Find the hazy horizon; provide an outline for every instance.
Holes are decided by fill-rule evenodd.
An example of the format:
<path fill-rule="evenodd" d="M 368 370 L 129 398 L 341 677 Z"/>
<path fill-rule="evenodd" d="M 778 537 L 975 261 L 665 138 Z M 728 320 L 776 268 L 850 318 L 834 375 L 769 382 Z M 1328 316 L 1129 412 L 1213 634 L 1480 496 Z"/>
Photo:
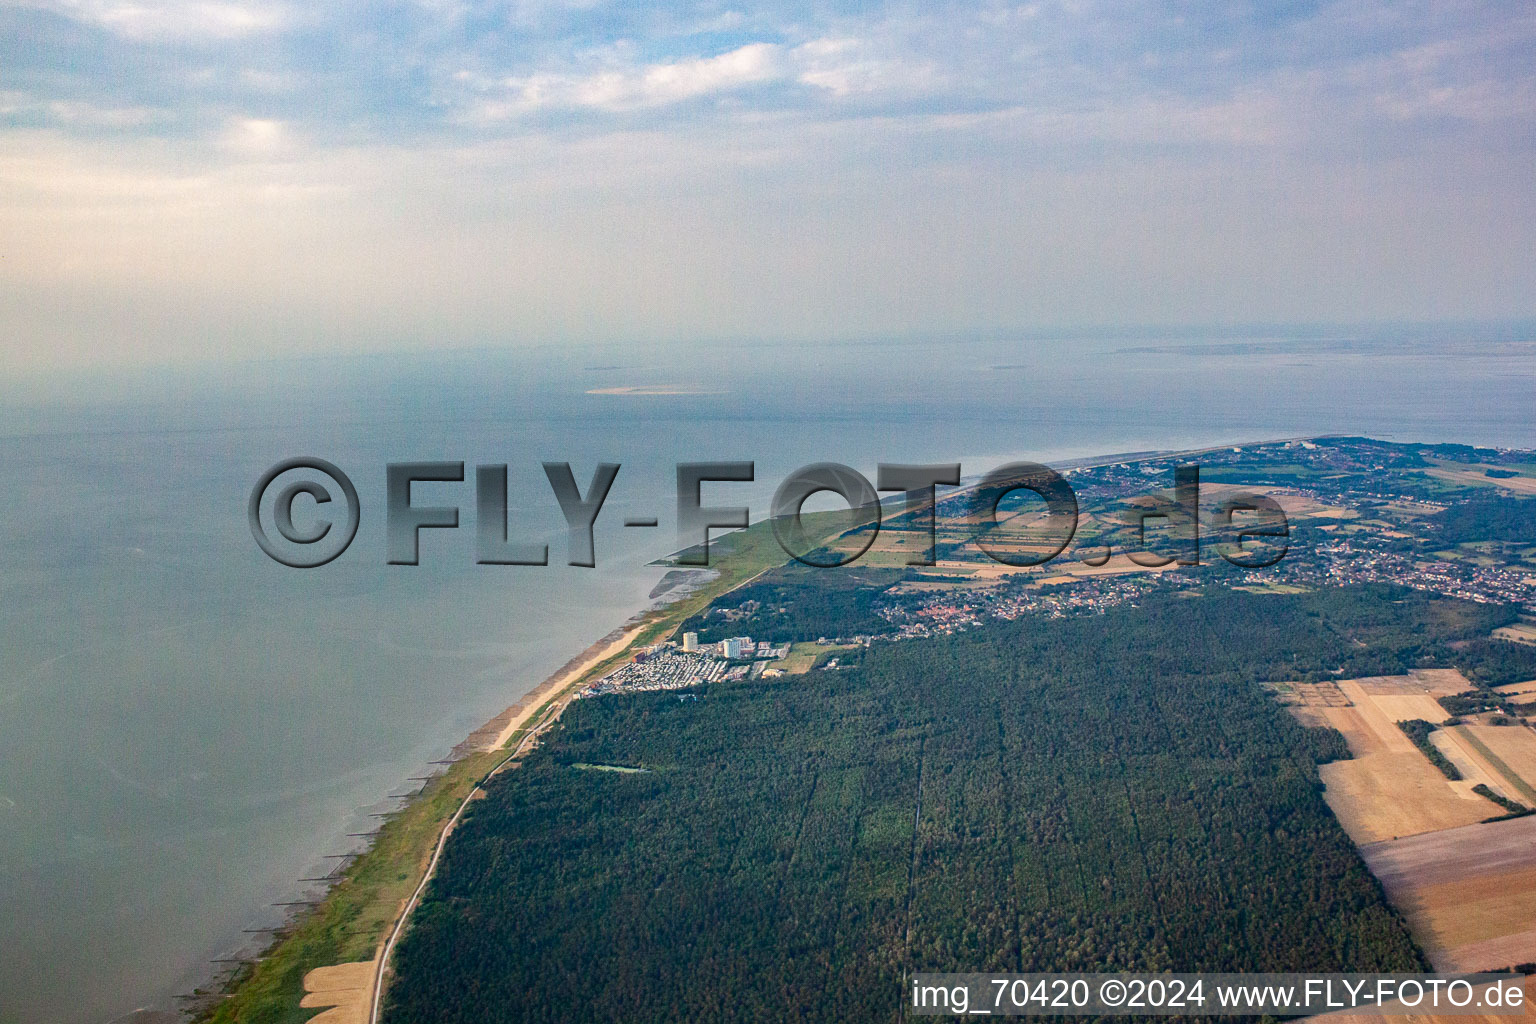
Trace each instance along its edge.
<path fill-rule="evenodd" d="M 597 369 L 641 375 L 662 373 L 671 384 L 686 381 L 709 358 L 734 352 L 755 354 L 770 347 L 793 361 L 881 347 L 896 349 L 943 345 L 944 355 L 961 358 L 968 349 L 993 352 L 1011 343 L 1030 359 L 1071 357 L 1107 344 L 1112 352 L 1140 352 L 1153 345 L 1165 354 L 1295 354 L 1307 352 L 1435 353 L 1450 345 L 1483 344 L 1512 355 L 1536 356 L 1536 316 L 1483 321 L 1462 320 L 1406 322 L 1387 320 L 1324 323 L 1122 324 L 1092 327 L 893 334 L 846 337 L 794 338 L 731 337 L 678 339 L 654 344 L 598 339 L 570 343 L 545 339 L 484 339 L 451 346 L 410 345 L 269 352 L 194 350 L 155 359 L 101 356 L 82 363 L 53 363 L 12 367 L 0 384 L 7 406 L 0 416 L 0 436 L 23 436 L 49 415 L 98 407 L 150 406 L 157 402 L 182 402 L 207 389 L 248 397 L 298 386 L 323 390 L 322 372 L 332 370 L 351 382 L 370 373 L 393 378 L 397 386 L 415 369 L 434 374 L 439 367 L 477 360 L 494 365 L 544 353 L 561 353 L 570 369 L 593 370 L 581 361 L 599 360 Z"/>
<path fill-rule="evenodd" d="M 0 8 L 0 228 L 11 243 L 0 270 L 6 370 L 309 353 L 625 340 L 651 348 L 716 337 L 807 339 L 1106 327 L 1123 323 L 1501 320 L 1536 316 L 1536 192 L 1529 184 L 1536 102 L 1536 15 L 1515 4 L 1296 3 L 1278 11 L 1137 4 L 765 5 L 751 12 L 712 2 L 654 5 L 476 1 L 307 8 L 277 0 L 20 0 Z"/>

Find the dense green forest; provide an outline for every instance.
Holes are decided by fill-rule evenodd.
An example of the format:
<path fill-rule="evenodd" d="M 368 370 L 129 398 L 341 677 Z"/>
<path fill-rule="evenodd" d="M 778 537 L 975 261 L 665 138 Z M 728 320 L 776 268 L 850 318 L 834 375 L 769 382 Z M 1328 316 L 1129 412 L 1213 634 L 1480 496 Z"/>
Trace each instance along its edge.
<path fill-rule="evenodd" d="M 1440 529 L 1439 540 L 1450 545 L 1476 541 L 1496 541 L 1520 544 L 1536 544 L 1536 500 L 1498 496 L 1489 496 L 1454 504 L 1430 518 Z"/>
<path fill-rule="evenodd" d="M 1536 646 L 1489 638 L 1481 638 L 1467 643 L 1454 655 L 1455 663 L 1474 684 L 1484 687 L 1493 687 L 1536 679 Z"/>
<path fill-rule="evenodd" d="M 901 1017 L 901 977 L 911 970 L 1419 970 L 1425 962 L 1321 797 L 1316 763 L 1348 755 L 1338 733 L 1302 728 L 1255 684 L 1309 670 L 1383 671 L 1414 664 L 1483 628 L 1502 611 L 1379 586 L 1305 594 L 1159 598 L 1092 617 L 1002 622 L 948 638 L 875 644 L 857 668 L 700 688 L 696 701 L 667 691 L 580 700 L 525 766 L 498 779 L 454 832 L 438 875 L 399 950 L 387 1024 L 529 1021 L 893 1021 Z M 576 763 L 644 766 L 644 774 L 574 770 Z"/>
<path fill-rule="evenodd" d="M 895 627 L 872 611 L 882 593 L 909 575 L 905 570 L 871 568 L 855 565 L 836 569 L 816 568 L 794 562 L 766 571 L 758 579 L 735 590 L 684 623 L 680 631 L 698 631 L 701 641 L 707 643 L 742 634 L 773 641 L 813 640 L 821 636 L 853 636 L 890 632 Z"/>

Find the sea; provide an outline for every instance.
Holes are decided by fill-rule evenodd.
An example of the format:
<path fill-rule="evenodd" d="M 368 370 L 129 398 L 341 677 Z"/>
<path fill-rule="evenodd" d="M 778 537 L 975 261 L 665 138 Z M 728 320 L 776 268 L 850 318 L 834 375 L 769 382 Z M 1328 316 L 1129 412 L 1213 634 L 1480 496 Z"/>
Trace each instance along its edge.
<path fill-rule="evenodd" d="M 0 1024 L 106 1024 L 142 1008 L 164 1009 L 264 942 L 264 933 L 335 864 L 433 761 L 588 645 L 645 607 L 664 570 L 648 563 L 677 548 L 675 465 L 684 461 L 753 461 L 754 481 L 705 484 L 705 504 L 747 506 L 758 519 L 789 472 L 812 461 L 844 462 L 872 478 L 878 462 L 960 462 L 967 477 L 1020 457 L 1050 463 L 1113 453 L 1184 449 L 1323 434 L 1367 435 L 1390 440 L 1536 448 L 1536 328 L 1509 324 L 1119 331 L 830 341 L 575 345 L 503 343 L 450 351 L 209 360 L 166 367 L 6 373 L 0 389 Z M 327 459 L 355 481 L 362 516 L 355 540 L 335 561 L 293 569 L 263 555 L 247 521 L 249 493 L 268 466 L 297 455 Z M 416 484 L 414 503 L 459 507 L 461 528 L 422 531 L 419 565 L 388 565 L 384 526 L 386 465 L 411 461 L 465 462 L 466 481 Z M 549 544 L 549 566 L 476 565 L 473 466 L 506 464 L 512 537 Z M 566 526 L 542 463 L 567 461 L 583 490 L 600 461 L 621 466 L 595 527 L 595 567 L 569 566 Z M 658 519 L 656 528 L 623 526 L 627 517 Z"/>

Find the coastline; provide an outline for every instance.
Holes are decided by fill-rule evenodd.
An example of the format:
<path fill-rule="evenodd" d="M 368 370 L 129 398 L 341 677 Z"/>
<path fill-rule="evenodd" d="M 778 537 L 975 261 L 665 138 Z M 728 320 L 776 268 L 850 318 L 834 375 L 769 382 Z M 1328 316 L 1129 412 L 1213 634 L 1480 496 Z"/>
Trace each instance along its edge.
<path fill-rule="evenodd" d="M 642 608 L 623 625 L 609 632 L 567 662 L 523 696 L 471 733 L 455 747 L 449 757 L 455 760 L 475 751 L 494 751 L 506 746 L 516 732 L 528 722 L 537 709 L 597 664 L 627 651 L 635 634 L 641 627 Z"/>
<path fill-rule="evenodd" d="M 511 766 L 534 746 L 538 736 L 554 722 L 581 684 L 627 655 L 636 640 L 666 617 L 651 603 L 583 650 L 513 703 L 466 736 L 440 764 L 447 767 L 389 816 L 368 845 L 351 860 L 318 902 L 288 922 L 266 949 L 228 979 L 220 991 L 196 990 L 192 998 L 205 1004 L 191 1013 L 191 1021 L 215 1024 L 245 1020 L 252 1009 L 282 1012 L 290 1008 L 325 1008 L 310 1020 L 322 1024 L 361 1024 L 377 1019 L 389 971 L 389 954 L 432 876 L 454 826 L 492 776 Z M 390 892 L 388 886 L 363 897 L 376 910 L 372 929 L 380 933 L 363 956 L 351 955 L 310 963 L 314 944 L 308 932 L 325 930 L 326 916 L 355 917 L 347 911 L 336 912 L 344 896 L 366 885 L 370 874 L 392 874 L 409 878 L 409 894 Z M 281 964 L 287 952 L 294 961 L 285 981 L 274 986 L 264 975 L 269 964 Z"/>
<path fill-rule="evenodd" d="M 369 844 L 341 870 L 325 894 L 286 923 L 267 947 L 212 988 L 200 988 L 184 1000 L 184 1009 L 195 1024 L 235 1024 L 254 1018 L 288 1020 L 295 1010 L 328 1007 L 311 1019 L 316 1024 L 363 1024 L 377 1019 L 390 970 L 387 954 L 425 888 L 453 826 L 491 777 L 515 766 L 559 716 L 583 684 L 611 670 L 636 647 L 656 642 L 714 599 L 786 560 L 766 520 L 710 540 L 715 564 L 677 580 L 669 571 L 651 592 L 648 603 L 460 741 L 421 790 L 388 816 Z M 677 572 L 673 554 L 650 564 Z"/>
<path fill-rule="evenodd" d="M 634 611 L 625 622 L 611 630 L 570 659 L 524 695 L 469 734 L 452 749 L 448 760 L 456 760 L 476 751 L 493 751 L 504 748 L 540 707 L 602 663 L 626 654 L 640 632 L 650 625 L 655 613 L 663 613 L 671 605 L 708 586 L 719 574 L 708 569 L 687 570 L 683 579 L 674 578 L 679 570 L 670 570 L 654 587 L 648 597 L 650 603 Z M 676 555 L 651 564 L 660 568 Z"/>
<path fill-rule="evenodd" d="M 383 1007 L 394 948 L 431 880 L 454 829 L 471 804 L 484 795 L 483 785 L 504 771 L 514 768 L 574 699 L 582 686 L 600 676 L 629 656 L 632 649 L 676 632 L 693 607 L 692 603 L 684 614 L 668 614 L 670 609 L 698 591 L 707 591 L 708 601 L 750 582 L 771 566 L 764 566 L 720 588 L 708 587 L 724 575 L 716 572 L 703 584 L 667 585 L 665 576 L 652 592 L 653 603 L 635 614 L 621 626 L 609 632 L 463 741 L 454 751 L 486 753 L 499 759 L 468 793 L 441 828 L 417 886 L 398 913 L 372 960 L 365 961 L 372 984 L 365 990 L 350 990 L 349 997 L 332 1004 L 332 1020 L 314 1019 L 319 1024 L 377 1024 Z M 305 1002 L 339 970 L 357 969 L 356 963 L 313 968 L 304 978 Z M 765 521 L 731 536 L 747 537 L 765 532 L 770 525 Z M 653 599 L 664 592 L 672 595 L 656 603 Z M 488 743 L 479 737 L 494 736 Z"/>

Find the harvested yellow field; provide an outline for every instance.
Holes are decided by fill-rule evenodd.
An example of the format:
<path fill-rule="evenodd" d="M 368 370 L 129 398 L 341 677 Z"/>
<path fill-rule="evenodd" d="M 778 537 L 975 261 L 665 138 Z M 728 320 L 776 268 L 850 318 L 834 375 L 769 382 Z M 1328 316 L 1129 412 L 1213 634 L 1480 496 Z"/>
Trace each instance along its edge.
<path fill-rule="evenodd" d="M 1424 691 L 1436 697 L 1460 693 L 1471 688 L 1471 684 L 1456 668 L 1442 668 L 1438 669 L 1412 669 L 1408 677 L 1414 684 L 1423 687 Z"/>
<path fill-rule="evenodd" d="M 1524 682 L 1508 684 L 1495 688 L 1498 692 L 1507 696 L 1515 696 L 1536 695 L 1536 679 Z"/>
<path fill-rule="evenodd" d="M 1447 465 L 1425 470 L 1428 475 L 1463 485 L 1490 485 L 1516 493 L 1529 494 L 1536 494 L 1536 477 L 1519 476 L 1506 478 L 1488 477 L 1484 472 L 1484 468 L 1502 468 L 1497 467 L 1455 468 Z"/>
<path fill-rule="evenodd" d="M 1536 732 L 1520 726 L 1465 725 L 1449 730 L 1459 739 L 1465 738 L 1474 755 L 1487 765 L 1490 772 L 1508 783 L 1501 787 L 1511 799 L 1523 802 L 1530 806 L 1536 806 Z"/>
<path fill-rule="evenodd" d="M 975 574 L 979 579 L 994 580 L 1018 574 L 1027 574 L 1042 573 L 1046 571 L 1043 566 L 1012 566 L 989 559 L 976 567 Z M 1002 553 L 1015 555 L 1024 554 L 1031 558 L 1039 558 L 1050 552 L 1021 552 L 1017 550 L 1006 550 Z"/>
<path fill-rule="evenodd" d="M 1484 760 L 1478 757 L 1472 745 L 1463 737 L 1457 737 L 1451 729 L 1441 728 L 1430 735 L 1430 742 L 1455 765 L 1463 777 L 1461 781 L 1449 784 L 1459 792 L 1466 791 L 1471 798 L 1477 798 L 1476 794 L 1470 792 L 1475 785 L 1487 785 L 1496 792 L 1510 798 L 1518 799 L 1506 782 L 1489 768 Z M 1489 802 L 1487 817 L 1502 812 L 1497 806 Z"/>
<path fill-rule="evenodd" d="M 1418 719 L 1438 724 L 1451 716 L 1432 696 L 1419 694 L 1417 695 L 1378 695 L 1370 698 L 1371 702 L 1393 723 Z"/>
<path fill-rule="evenodd" d="M 1114 554 L 1106 563 L 1100 566 L 1091 566 L 1081 563 L 1071 566 L 1063 565 L 1064 570 L 1078 576 L 1099 576 L 1138 572 L 1160 572 L 1181 567 L 1175 561 L 1159 566 L 1144 566 L 1132 560 L 1126 554 Z"/>
<path fill-rule="evenodd" d="M 1476 823 L 1498 811 L 1492 804 L 1475 794 L 1459 792 L 1420 752 L 1414 750 L 1409 754 L 1380 752 L 1320 766 L 1320 773 L 1326 788 L 1324 796 L 1348 834 L 1359 845 Z M 1345 713 L 1330 709 L 1322 712 L 1336 728 L 1340 726 L 1335 716 Z"/>
<path fill-rule="evenodd" d="M 1536 960 L 1536 816 L 1476 825 L 1362 846 L 1362 855 L 1406 920 L 1438 971 L 1493 970 Z"/>
<path fill-rule="evenodd" d="M 1341 1011 L 1308 1019 L 1331 1024 L 1426 1024 L 1519 1024 L 1536 1021 L 1536 985 L 1529 976 L 1523 983 L 1525 998 L 1522 1011 L 1508 1014 L 1476 1013 L 1462 1014 L 1392 1013 L 1388 1015 L 1371 1012 Z"/>
<path fill-rule="evenodd" d="M 1012 566 L 995 561 L 978 551 L 974 561 L 940 560 L 932 567 L 935 572 L 963 574 L 978 580 L 992 580 L 1019 575 L 1040 575 L 1040 583 L 1070 582 L 1078 578 L 1142 572 L 1158 572 L 1181 568 L 1176 562 L 1160 566 L 1144 566 L 1133 561 L 1124 553 L 1114 554 L 1104 565 L 1092 566 L 1079 561 L 1068 551 L 1046 563 L 1035 566 Z M 994 545 L 995 549 L 1006 555 L 1014 554 L 1037 558 L 1049 552 L 1044 549 L 1031 548 L 1021 545 Z"/>
<path fill-rule="evenodd" d="M 1339 519 L 1350 519 L 1358 517 L 1360 513 L 1356 510 L 1339 507 L 1322 507 L 1310 512 L 1302 513 L 1304 517 Z"/>
<path fill-rule="evenodd" d="M 1495 629 L 1492 634 L 1495 638 L 1504 639 L 1519 643 L 1536 644 L 1536 625 L 1523 622 Z"/>
<path fill-rule="evenodd" d="M 1292 709 L 1304 722 L 1328 724 L 1343 733 L 1354 759 L 1320 766 L 1327 802 L 1356 844 L 1366 844 L 1477 823 L 1499 811 L 1492 803 L 1470 791 L 1476 780 L 1452 783 L 1419 751 L 1396 723 L 1417 717 L 1438 723 L 1447 716 L 1427 690 L 1453 691 L 1465 688 L 1465 682 L 1455 674 L 1423 677 L 1408 676 L 1374 677 L 1293 688 L 1294 695 L 1306 706 Z M 1349 704 L 1342 707 L 1332 698 L 1335 692 Z"/>
<path fill-rule="evenodd" d="M 303 981 L 305 992 L 300 1005 L 304 1008 L 330 1007 L 309 1020 L 311 1024 L 368 1024 L 374 983 L 378 963 L 377 959 L 368 961 L 348 963 L 314 969 L 306 974 Z"/>
<path fill-rule="evenodd" d="M 1351 838 L 1363 844 L 1478 822 L 1489 816 L 1491 804 L 1477 795 L 1459 793 L 1392 723 L 1379 720 L 1373 723 L 1357 707 L 1330 707 L 1306 709 L 1343 733 L 1354 758 L 1320 766 L 1326 800 Z M 1384 732 L 1383 725 L 1391 727 L 1397 737 Z"/>
<path fill-rule="evenodd" d="M 1536 816 L 1486 823 L 1500 808 L 1471 790 L 1480 782 L 1515 800 L 1525 799 L 1524 786 L 1536 794 L 1536 734 L 1524 727 L 1471 725 L 1436 729 L 1430 740 L 1463 772 L 1463 781 L 1446 780 L 1395 723 L 1416 718 L 1438 723 L 1447 716 L 1435 698 L 1467 689 L 1470 684 L 1455 670 L 1422 670 L 1407 676 L 1373 677 L 1330 684 L 1288 684 L 1283 694 L 1296 702 L 1291 711 L 1304 721 L 1328 723 L 1343 733 L 1355 759 L 1320 766 L 1327 801 L 1439 971 L 1495 970 L 1536 960 Z M 1327 1019 L 1342 1024 L 1356 1015 L 1334 1014 Z M 1423 1024 L 1439 1021 L 1428 1014 L 1409 1018 Z M 1351 705 L 1337 706 L 1335 692 Z"/>
<path fill-rule="evenodd" d="M 1394 717 L 1379 705 L 1379 701 L 1396 699 L 1394 696 L 1369 694 L 1360 680 L 1347 680 L 1339 683 L 1339 689 L 1351 702 L 1365 727 L 1375 735 L 1377 742 L 1376 749 L 1396 753 L 1419 753 L 1413 743 L 1396 724 L 1401 721 L 1422 716 L 1417 713 Z"/>
<path fill-rule="evenodd" d="M 1471 684 L 1457 669 L 1416 669 L 1405 675 L 1363 677 L 1358 679 L 1346 681 L 1357 685 L 1362 692 L 1375 696 L 1400 696 L 1404 695 L 1437 697 L 1462 692 L 1471 688 Z"/>
<path fill-rule="evenodd" d="M 1287 488 L 1263 485 L 1253 486 L 1213 483 L 1202 480 L 1202 505 L 1214 508 L 1219 506 L 1224 499 L 1232 495 L 1244 493 L 1259 493 L 1268 495 L 1278 503 L 1290 519 L 1309 518 L 1348 520 L 1358 518 L 1360 514 L 1357 510 L 1324 504 L 1311 495 Z"/>

